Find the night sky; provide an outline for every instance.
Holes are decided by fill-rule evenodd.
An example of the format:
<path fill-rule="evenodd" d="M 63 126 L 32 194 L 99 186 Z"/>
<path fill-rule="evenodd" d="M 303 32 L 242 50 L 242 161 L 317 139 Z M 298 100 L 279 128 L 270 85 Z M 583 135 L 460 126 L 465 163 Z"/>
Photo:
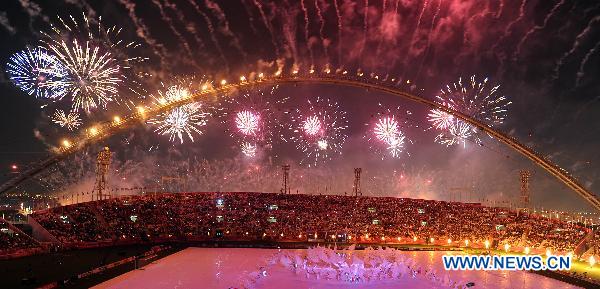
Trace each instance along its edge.
<path fill-rule="evenodd" d="M 92 20 L 101 16 L 103 25 L 122 27 L 121 38 L 143 44 L 137 53 L 150 59 L 134 69 L 149 74 L 141 83 L 148 96 L 176 76 L 194 76 L 200 80 L 204 75 L 237 79 L 240 75 L 284 63 L 288 67 L 295 63 L 305 69 L 312 63 L 319 67 L 326 65 L 407 79 L 414 85 L 405 88 L 430 100 L 447 84 L 474 75 L 500 85 L 500 92 L 512 101 L 506 121 L 498 128 L 538 151 L 571 173 L 593 192 L 600 192 L 600 5 L 597 1 L 478 1 L 405 1 L 386 0 L 374 1 L 326 0 L 287 1 L 257 0 L 160 0 L 58 1 L 4 0 L 0 5 L 0 60 L 6 64 L 12 54 L 29 47 L 40 45 L 41 31 L 50 31 L 50 24 L 70 15 L 81 18 L 82 13 Z M 561 209 L 590 209 L 574 193 L 536 166 L 496 141 L 487 138 L 482 145 L 446 147 L 432 141 L 435 136 L 426 120 L 427 108 L 384 94 L 352 88 L 323 85 L 281 85 L 272 97 L 290 97 L 283 111 L 305 106 L 308 99 L 322 97 L 337 101 L 349 119 L 348 138 L 341 156 L 310 169 L 298 163 L 303 157 L 290 143 L 275 143 L 272 149 L 261 151 L 255 160 L 242 160 L 240 166 L 270 167 L 274 173 L 280 164 L 291 163 L 295 189 L 306 193 L 327 190 L 339 193 L 352 190 L 352 167 L 363 167 L 363 189 L 367 194 L 448 199 L 450 188 L 471 187 L 475 193 L 469 200 L 489 199 L 516 202 L 519 188 L 518 171 L 523 168 L 533 170 L 532 191 L 533 205 Z M 0 142 L 0 180 L 4 181 L 14 175 L 13 163 L 21 168 L 48 155 L 50 148 L 72 133 L 51 123 L 49 117 L 56 108 L 65 108 L 65 103 L 48 104 L 21 91 L 2 72 L 0 88 L 0 128 L 3 136 Z M 105 142 L 115 151 L 116 161 L 124 167 L 127 161 L 143 164 L 149 172 L 154 165 L 196 158 L 215 162 L 242 159 L 224 124 L 209 120 L 206 132 L 193 143 L 174 145 L 145 125 L 113 137 Z M 368 127 L 383 107 L 411 111 L 410 123 L 405 132 L 412 141 L 401 158 L 383 160 L 365 141 Z M 90 148 L 59 165 L 62 171 L 67 167 L 77 167 L 68 184 L 83 190 L 90 186 L 89 155 L 98 148 Z M 111 103 L 106 109 L 97 109 L 82 117 L 85 124 L 109 119 L 116 113 L 124 113 L 123 108 Z M 56 180 L 51 187 L 24 185 L 22 189 L 44 192 L 65 188 L 65 184 L 56 185 Z M 144 185 L 144 181 L 131 175 L 118 186 Z M 254 186 L 248 189 L 277 190 L 279 176 L 272 175 L 272 182 L 263 188 Z M 192 189 L 201 190 L 211 187 L 200 184 Z M 154 171 L 146 176 L 159 176 L 165 173 Z M 221 189 L 245 189 L 226 185 Z M 304 181 L 304 175 L 313 177 L 311 181 Z"/>

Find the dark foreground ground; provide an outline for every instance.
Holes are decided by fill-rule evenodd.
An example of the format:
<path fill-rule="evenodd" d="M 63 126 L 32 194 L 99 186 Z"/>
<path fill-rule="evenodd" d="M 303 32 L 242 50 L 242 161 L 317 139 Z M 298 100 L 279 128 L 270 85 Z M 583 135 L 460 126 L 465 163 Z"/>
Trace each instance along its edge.
<path fill-rule="evenodd" d="M 80 280 L 77 275 L 108 264 L 147 252 L 151 248 L 150 244 L 114 247 L 79 250 L 52 253 L 8 260 L 0 260 L 0 288 L 13 289 L 37 288 L 46 285 L 55 283 L 60 288 L 88 288 L 94 285 L 134 269 L 136 263 L 130 262 Z M 158 257 L 163 257 L 174 252 L 179 249 L 173 248 L 160 253 Z"/>
<path fill-rule="evenodd" d="M 0 288 L 13 289 L 44 288 L 88 288 L 137 268 L 135 262 L 130 262 L 83 277 L 78 277 L 78 275 L 106 265 L 132 257 L 139 256 L 150 251 L 155 244 L 118 246 L 111 247 L 65 251 L 8 260 L 0 260 Z M 191 246 L 201 247 L 274 248 L 299 249 L 317 245 L 316 243 L 291 242 L 287 243 L 257 242 L 224 242 L 205 242 L 170 244 L 158 253 L 152 255 L 145 261 L 149 262 L 166 256 Z M 536 273 L 584 288 L 599 288 L 596 284 L 554 272 L 546 271 Z M 395 247 L 402 250 L 449 250 L 440 246 L 440 248 L 416 245 L 417 246 L 396 246 L 389 244 L 381 244 L 382 246 Z M 357 250 L 367 246 L 377 246 L 377 244 L 370 244 L 363 246 L 357 246 Z"/>

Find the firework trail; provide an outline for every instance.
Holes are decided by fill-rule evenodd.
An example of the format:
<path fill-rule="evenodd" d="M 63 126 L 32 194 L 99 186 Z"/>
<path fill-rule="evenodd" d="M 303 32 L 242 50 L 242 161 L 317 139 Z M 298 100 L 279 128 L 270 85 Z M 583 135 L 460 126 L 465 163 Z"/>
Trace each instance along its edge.
<path fill-rule="evenodd" d="M 193 6 L 196 13 L 200 14 L 205 21 L 212 41 L 226 67 L 226 70 L 229 71 L 229 64 L 219 43 L 216 37 L 215 33 L 214 28 L 210 19 L 207 14 L 202 11 L 198 5 L 194 0 L 188 0 L 188 3 L 192 5 Z"/>
<path fill-rule="evenodd" d="M 280 49 L 278 45 L 277 44 L 274 32 L 271 24 L 267 18 L 262 6 L 262 5 L 259 0 L 253 0 L 254 5 L 257 7 L 261 16 L 263 23 L 269 32 L 271 37 L 271 41 L 274 47 L 276 55 L 276 59 L 280 57 Z"/>
<path fill-rule="evenodd" d="M 476 18 L 480 17 L 484 17 L 488 14 L 492 14 L 492 13 L 489 2 L 486 6 L 485 10 L 483 10 L 479 13 L 473 13 L 473 15 L 469 17 L 465 24 L 465 27 L 471 27 L 472 23 Z M 463 45 L 468 46 L 471 39 L 468 29 L 464 29 L 463 38 Z"/>
<path fill-rule="evenodd" d="M 337 18 L 338 38 L 338 65 L 342 65 L 342 17 L 339 8 L 338 4 L 338 0 L 334 0 L 334 5 Z"/>
<path fill-rule="evenodd" d="M 246 0 L 241 0 L 242 4 L 243 5 L 246 12 L 246 14 L 248 18 L 249 25 L 252 31 L 255 35 L 258 35 L 258 32 L 255 26 L 254 25 L 254 18 L 251 12 L 251 10 L 248 4 L 247 2 L 246 4 Z"/>
<path fill-rule="evenodd" d="M 598 3 L 598 5 L 585 9 L 581 15 L 581 17 L 578 13 L 577 16 L 581 19 L 587 19 L 589 15 L 590 11 L 597 14 L 595 10 L 599 8 L 600 7 L 600 3 Z M 556 31 L 555 35 L 562 35 L 565 34 L 563 33 L 572 34 L 571 32 L 567 32 L 567 29 L 571 26 L 569 25 L 563 25 Z M 564 14 L 567 15 L 573 15 L 573 11 L 574 11 L 578 8 L 577 5 L 579 3 L 574 3 L 569 10 Z"/>
<path fill-rule="evenodd" d="M 309 52 L 311 62 L 311 66 L 314 65 L 314 56 L 313 54 L 311 42 L 309 38 L 309 24 L 308 11 L 305 5 L 305 4 L 304 0 L 301 0 L 300 4 L 304 14 L 304 34 L 307 47 L 307 48 Z"/>
<path fill-rule="evenodd" d="M 555 5 L 545 17 L 542 24 L 540 25 L 536 25 L 526 32 L 526 33 L 523 37 L 519 42 L 517 46 L 515 55 L 515 59 L 517 59 L 521 53 L 521 51 L 522 47 L 527 40 L 532 34 L 545 28 L 547 24 L 550 19 L 556 12 L 565 2 L 565 0 L 560 0 L 559 2 L 555 4 Z"/>
<path fill-rule="evenodd" d="M 19 2 L 24 11 L 28 14 L 28 26 L 31 32 L 37 36 L 39 36 L 38 31 L 33 27 L 34 25 L 34 19 L 40 17 L 46 24 L 50 24 L 49 18 L 45 15 L 42 14 L 42 10 L 40 6 L 35 3 L 32 3 L 28 0 L 19 0 Z"/>
<path fill-rule="evenodd" d="M 519 14 L 517 18 L 516 18 L 507 25 L 505 30 L 504 31 L 502 36 L 496 41 L 492 47 L 491 51 L 495 51 L 502 41 L 510 35 L 512 27 L 515 25 L 523 19 L 524 19 L 525 13 L 525 7 L 527 3 L 527 0 L 522 0 L 521 4 L 519 8 Z"/>
<path fill-rule="evenodd" d="M 582 79 L 585 75 L 585 73 L 584 69 L 591 56 L 600 48 L 600 41 L 598 42 L 597 42 L 593 48 L 588 51 L 582 60 L 579 66 L 579 68 L 577 74 L 576 83 L 576 87 L 579 87 L 580 84 Z"/>
<path fill-rule="evenodd" d="M 172 10 L 176 15 L 179 20 L 183 23 L 186 30 L 189 34 L 193 36 L 194 40 L 200 47 L 200 49 L 196 49 L 196 51 L 201 50 L 199 51 L 204 51 L 205 44 L 200 35 L 199 35 L 194 23 L 189 22 L 185 23 L 186 18 L 182 11 L 178 8 L 176 4 L 169 1 L 170 0 L 165 0 L 164 2 L 165 6 Z"/>
<path fill-rule="evenodd" d="M 69 130 L 71 131 L 79 127 L 82 123 L 78 113 L 72 111 L 67 114 L 62 110 L 56 110 L 52 118 L 52 121 L 56 124 L 57 124 L 61 127 L 65 127 Z"/>
<path fill-rule="evenodd" d="M 385 19 L 386 8 L 387 6 L 387 2 L 388 1 L 384 0 L 382 4 L 382 10 L 381 17 L 380 26 L 382 25 Z M 376 55 L 379 55 L 380 48 L 384 40 L 382 36 L 377 45 L 376 51 Z M 394 21 L 396 20 L 394 14 Z"/>
<path fill-rule="evenodd" d="M 325 39 L 323 31 L 325 25 L 325 21 L 323 17 L 321 9 L 319 6 L 318 1 L 320 0 L 315 0 L 314 4 L 315 6 L 320 25 L 319 30 L 319 34 L 322 46 L 323 46 L 325 55 L 327 59 L 329 59 L 328 48 L 328 44 Z"/>
<path fill-rule="evenodd" d="M 382 4 L 382 12 L 381 17 L 380 26 L 382 25 L 385 19 L 385 13 L 386 9 L 387 1 L 384 0 Z M 376 55 L 379 55 L 380 48 L 384 40 L 382 37 L 378 42 L 376 50 Z M 394 14 L 394 21 L 396 20 Z"/>
<path fill-rule="evenodd" d="M 563 54 L 558 61 L 554 69 L 553 80 L 557 80 L 559 78 L 560 70 L 566 59 L 578 49 L 584 37 L 586 37 L 592 28 L 595 22 L 600 21 L 600 16 L 597 16 L 590 20 L 585 29 L 580 32 L 576 37 L 574 42 L 570 50 Z"/>
<path fill-rule="evenodd" d="M 500 0 L 499 7 L 498 6 L 498 11 L 496 13 L 495 18 L 498 19 L 502 16 L 503 10 L 505 5 L 504 0 Z"/>
<path fill-rule="evenodd" d="M 220 24 L 221 29 L 219 29 L 224 35 L 230 37 L 232 41 L 233 46 L 237 49 L 244 58 L 244 60 L 247 56 L 246 52 L 243 49 L 237 37 L 230 29 L 229 23 L 223 11 L 218 4 L 209 0 L 205 0 L 206 6 L 213 11 L 219 21 L 219 26 Z"/>
<path fill-rule="evenodd" d="M 589 13 L 593 11 L 594 11 L 600 7 L 600 3 L 598 3 L 598 4 L 592 7 L 585 9 L 583 13 L 583 19 L 587 18 Z M 575 9 L 577 5 L 573 5 L 569 12 L 570 13 Z"/>
<path fill-rule="evenodd" d="M 397 20 L 398 11 L 399 5 L 400 0 L 397 0 L 395 5 L 393 17 L 393 21 L 396 22 Z M 390 71 L 395 65 L 397 61 L 397 58 L 395 58 L 391 61 L 390 61 L 387 67 L 387 70 Z M 378 54 L 380 50 L 380 46 L 382 45 L 383 40 L 382 38 L 378 44 L 377 50 L 377 54 Z M 394 45 L 398 44 L 397 43 L 397 40 L 395 38 Z"/>
<path fill-rule="evenodd" d="M 92 19 L 96 19 L 96 12 L 90 4 L 85 0 L 64 0 L 65 2 L 66 3 L 71 4 L 76 6 L 83 11 L 85 11 L 87 16 Z"/>
<path fill-rule="evenodd" d="M 363 40 L 359 53 L 360 59 L 362 59 L 362 55 L 367 43 L 368 31 L 368 19 L 369 5 L 369 1 L 365 0 L 364 5 L 365 5 L 364 9 L 363 28 Z"/>
<path fill-rule="evenodd" d="M 297 30 L 295 21 L 284 21 L 282 25 L 283 33 L 285 40 L 290 48 L 292 52 L 293 62 L 295 64 L 299 63 L 300 60 L 298 56 L 298 51 L 296 35 Z M 284 19 L 295 19 L 298 12 L 295 10 L 288 11 L 287 9 L 282 11 Z"/>
<path fill-rule="evenodd" d="M 132 3 L 128 0 L 119 0 L 122 5 L 127 9 L 129 17 L 131 18 L 136 28 L 136 32 L 137 36 L 144 40 L 152 49 L 154 54 L 159 57 L 161 63 L 161 67 L 167 67 L 165 59 L 168 53 L 163 45 L 159 43 L 153 38 L 150 35 L 149 30 L 142 20 L 137 17 L 135 13 L 135 5 L 137 4 Z"/>
<path fill-rule="evenodd" d="M 2 11 L 0 11 L 0 25 L 2 25 L 10 35 L 14 35 L 17 31 L 15 27 L 11 25 L 6 12 Z"/>
<path fill-rule="evenodd" d="M 422 17 L 428 5 L 428 0 L 425 0 L 422 8 L 417 19 L 417 21 L 416 26 L 411 35 L 408 48 L 407 54 L 411 54 L 412 52 L 415 41 L 416 36 L 417 36 L 420 25 L 421 25 Z M 405 57 L 402 63 L 403 67 L 406 67 L 409 57 Z M 404 78 L 406 72 L 406 68 L 403 73 L 402 78 Z"/>
<path fill-rule="evenodd" d="M 178 39 L 180 44 L 183 46 L 187 53 L 189 58 L 193 65 L 199 68 L 196 63 L 194 55 L 189 44 L 182 34 L 178 31 L 174 25 L 173 21 L 170 16 L 168 16 L 159 0 L 151 0 L 159 10 L 162 20 L 166 23 L 169 28 Z"/>
<path fill-rule="evenodd" d="M 415 38 L 418 33 L 422 20 L 422 18 L 426 9 L 428 5 L 428 0 L 425 0 L 422 8 L 418 16 L 416 26 L 413 32 L 411 37 L 410 42 L 409 52 L 412 51 L 413 46 L 415 41 Z"/>
<path fill-rule="evenodd" d="M 423 66 L 429 50 L 431 42 L 431 36 L 433 32 L 437 18 L 441 9 L 441 4 L 442 0 L 438 0 L 438 2 L 435 14 L 433 16 L 431 24 L 429 31 L 427 35 L 427 40 L 426 44 L 420 64 L 416 74 L 415 79 L 419 76 Z"/>
<path fill-rule="evenodd" d="M 15 84 L 15 85 L 28 94 L 43 99 L 60 99 L 68 92 L 62 81 L 66 73 L 66 69 L 62 63 L 53 55 L 49 54 L 45 49 L 38 47 L 32 49 L 28 48 L 11 56 L 7 65 L 7 73 L 9 77 Z"/>

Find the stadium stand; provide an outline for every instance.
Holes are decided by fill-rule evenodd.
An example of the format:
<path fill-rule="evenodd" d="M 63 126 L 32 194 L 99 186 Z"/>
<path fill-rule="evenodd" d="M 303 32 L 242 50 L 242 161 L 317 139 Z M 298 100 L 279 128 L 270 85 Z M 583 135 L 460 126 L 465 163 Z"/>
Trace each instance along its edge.
<path fill-rule="evenodd" d="M 251 241 L 255 240 L 284 241 L 311 241 L 324 240 L 342 242 L 352 241 L 386 243 L 432 243 L 437 245 L 476 246 L 483 247 L 486 239 L 492 247 L 502 248 L 504 244 L 510 244 L 512 251 L 530 246 L 532 254 L 536 249 L 540 252 L 550 249 L 554 252 L 571 252 L 579 240 L 588 233 L 589 229 L 570 223 L 522 213 L 504 208 L 485 207 L 480 204 L 386 197 L 360 197 L 329 195 L 276 194 L 243 192 L 214 193 L 168 193 L 140 196 L 131 196 L 64 206 L 36 212 L 30 216 L 57 238 L 65 246 L 86 246 L 94 243 L 125 242 L 162 242 L 170 240 L 222 240 Z"/>

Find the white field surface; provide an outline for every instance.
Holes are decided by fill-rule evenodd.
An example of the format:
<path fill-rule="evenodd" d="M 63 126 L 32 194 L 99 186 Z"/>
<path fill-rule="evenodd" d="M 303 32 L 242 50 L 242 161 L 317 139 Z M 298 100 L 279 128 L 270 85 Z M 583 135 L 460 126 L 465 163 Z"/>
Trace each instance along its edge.
<path fill-rule="evenodd" d="M 342 281 L 317 279 L 313 276 L 307 278 L 305 274 L 297 274 L 279 264 L 269 266 L 266 262 L 279 251 L 275 249 L 220 248 L 188 248 L 154 262 L 140 270 L 132 271 L 102 283 L 92 288 L 103 289 L 142 288 L 146 289 L 163 288 L 192 288 L 213 289 L 244 288 L 243 284 L 251 283 L 253 289 L 279 289 L 283 288 L 312 289 L 366 289 L 427 288 L 451 288 L 423 277 L 413 278 L 407 275 L 397 280 L 370 281 L 363 283 L 349 283 Z M 507 289 L 511 288 L 528 289 L 578 288 L 578 287 L 536 274 L 519 271 L 449 271 L 448 279 L 462 283 L 475 282 L 473 289 Z M 443 268 L 442 256 L 448 252 L 433 251 L 429 252 L 417 251 L 405 251 L 400 253 L 415 260 L 418 265 L 429 270 L 433 269 L 440 274 L 446 274 Z M 303 254 L 302 250 L 282 250 L 291 253 L 297 251 Z M 266 271 L 266 276 L 256 273 Z"/>

